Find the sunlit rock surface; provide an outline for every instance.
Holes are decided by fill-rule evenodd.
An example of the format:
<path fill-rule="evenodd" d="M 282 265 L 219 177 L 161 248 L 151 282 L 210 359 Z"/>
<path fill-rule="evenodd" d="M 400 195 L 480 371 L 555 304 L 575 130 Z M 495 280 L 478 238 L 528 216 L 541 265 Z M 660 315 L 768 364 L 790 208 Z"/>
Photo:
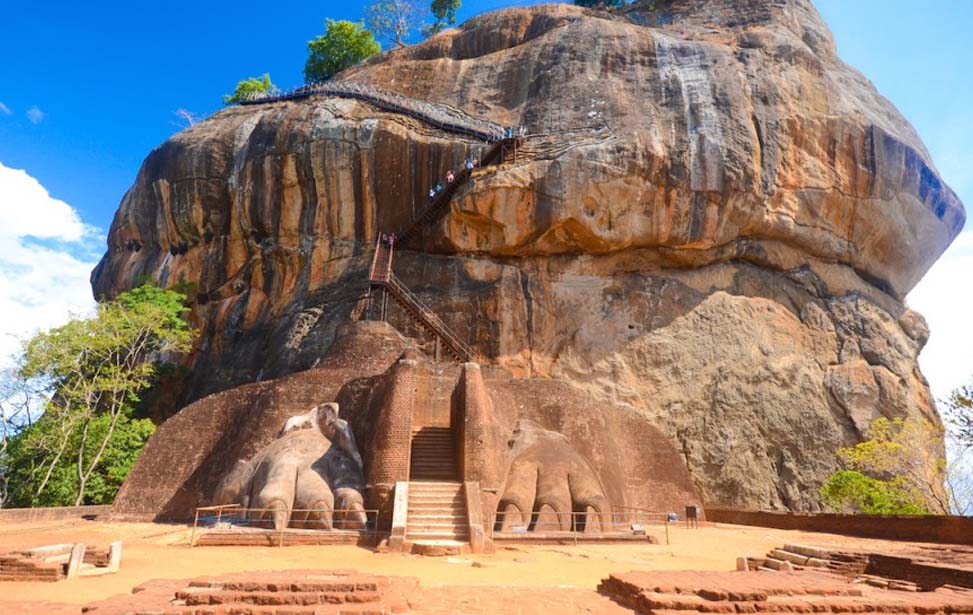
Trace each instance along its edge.
<path fill-rule="evenodd" d="M 612 16 L 563 4 L 511 9 L 481 16 L 421 44 L 385 54 L 341 76 L 463 110 L 472 116 L 529 128 L 521 163 L 479 171 L 445 216 L 415 247 L 396 256 L 396 273 L 489 362 L 523 376 L 558 378 L 650 417 L 676 443 L 706 501 L 743 506 L 814 509 L 817 487 L 835 467 L 834 449 L 857 441 L 877 416 L 922 416 L 938 421 L 916 358 L 928 335 L 926 324 L 901 301 L 964 225 L 963 206 L 940 178 L 914 130 L 862 75 L 838 60 L 831 35 L 810 3 L 802 0 L 673 0 L 657 11 Z M 352 100 L 316 98 L 230 108 L 176 135 L 150 154 L 112 224 L 108 253 L 92 276 L 95 294 L 111 296 L 147 278 L 189 289 L 201 337 L 160 416 L 210 392 L 311 367 L 333 341 L 337 325 L 360 314 L 375 234 L 399 229 L 425 204 L 428 187 L 482 144 Z M 419 333 L 393 310 L 392 322 L 409 335 Z"/>

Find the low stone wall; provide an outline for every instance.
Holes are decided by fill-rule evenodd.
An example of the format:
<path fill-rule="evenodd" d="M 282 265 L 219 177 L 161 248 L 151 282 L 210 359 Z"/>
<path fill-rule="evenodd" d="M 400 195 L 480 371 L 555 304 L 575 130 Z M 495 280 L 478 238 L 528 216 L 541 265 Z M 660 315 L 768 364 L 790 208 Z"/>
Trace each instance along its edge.
<path fill-rule="evenodd" d="M 963 567 L 937 563 L 916 561 L 910 558 L 893 556 L 881 554 L 869 554 L 866 573 L 894 579 L 901 579 L 917 584 L 923 591 L 931 591 L 945 585 L 949 585 L 968 588 L 973 588 L 973 570 Z"/>
<path fill-rule="evenodd" d="M 0 509 L 0 522 L 22 522 L 76 519 L 92 517 L 104 516 L 111 512 L 112 505 L 94 505 L 90 506 L 62 507 Z"/>
<path fill-rule="evenodd" d="M 933 543 L 973 545 L 973 517 L 949 516 L 887 516 L 820 513 L 803 513 L 768 511 L 756 511 L 706 507 L 707 519 L 713 522 L 815 532 L 830 533 L 860 537 Z"/>

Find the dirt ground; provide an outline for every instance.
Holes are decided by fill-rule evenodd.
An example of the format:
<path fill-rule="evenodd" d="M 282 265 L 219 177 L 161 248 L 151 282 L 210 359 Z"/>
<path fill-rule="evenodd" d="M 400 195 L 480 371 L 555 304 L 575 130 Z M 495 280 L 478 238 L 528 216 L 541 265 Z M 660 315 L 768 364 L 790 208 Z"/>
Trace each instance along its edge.
<path fill-rule="evenodd" d="M 64 522 L 0 523 L 0 550 L 76 541 L 103 548 L 116 539 L 124 542 L 121 570 L 117 574 L 51 583 L 0 582 L 0 613 L 55 612 L 41 603 L 83 604 L 130 591 L 132 587 L 153 579 L 175 579 L 253 570 L 318 569 L 354 569 L 372 574 L 416 576 L 423 587 L 450 586 L 566 587 L 591 590 L 611 572 L 635 570 L 734 570 L 737 556 L 760 556 L 785 543 L 918 555 L 942 553 L 943 546 L 852 538 L 834 535 L 717 524 L 695 529 L 672 525 L 668 546 L 662 527 L 648 529 L 662 544 L 628 545 L 499 545 L 495 554 L 437 558 L 397 554 L 384 554 L 353 546 L 241 547 L 188 547 L 190 530 L 188 526 L 139 523 L 111 523 L 78 520 Z M 27 603 L 38 605 L 25 611 Z"/>

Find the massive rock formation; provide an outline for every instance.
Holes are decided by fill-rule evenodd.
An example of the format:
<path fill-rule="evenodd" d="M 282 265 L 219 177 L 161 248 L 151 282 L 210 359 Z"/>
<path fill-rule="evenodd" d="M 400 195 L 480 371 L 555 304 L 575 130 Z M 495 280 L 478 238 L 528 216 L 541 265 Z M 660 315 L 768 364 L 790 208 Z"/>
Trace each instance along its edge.
<path fill-rule="evenodd" d="M 488 361 L 521 376 L 563 379 L 597 398 L 628 406 L 654 423 L 675 442 L 707 502 L 760 507 L 816 508 L 816 488 L 835 467 L 834 450 L 859 440 L 870 422 L 880 416 L 938 418 L 916 358 L 928 335 L 924 321 L 901 300 L 956 235 L 965 221 L 962 205 L 940 178 L 915 131 L 863 76 L 837 58 L 832 37 L 808 0 L 670 0 L 655 10 L 612 15 L 561 4 L 488 13 L 413 47 L 390 52 L 340 75 L 500 123 L 526 126 L 530 135 L 519 163 L 478 171 L 440 223 L 396 259 L 396 273 Z M 312 367 L 334 340 L 337 325 L 360 314 L 370 249 L 377 233 L 400 229 L 424 204 L 429 186 L 483 144 L 362 102 L 318 96 L 228 109 L 176 135 L 150 154 L 112 224 L 108 252 L 92 276 L 96 295 L 114 295 L 147 276 L 162 283 L 190 285 L 201 335 L 178 394 L 183 402 L 256 379 L 275 377 Z M 393 323 L 409 335 L 418 333 L 393 314 Z"/>

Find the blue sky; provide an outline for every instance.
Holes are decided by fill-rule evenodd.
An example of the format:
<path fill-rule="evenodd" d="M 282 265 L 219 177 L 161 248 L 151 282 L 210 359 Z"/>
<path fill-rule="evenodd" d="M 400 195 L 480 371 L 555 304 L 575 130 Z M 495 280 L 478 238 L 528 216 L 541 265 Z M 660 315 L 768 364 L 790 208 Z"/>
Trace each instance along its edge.
<path fill-rule="evenodd" d="M 220 100 L 240 78 L 269 72 L 279 87 L 300 85 L 307 40 L 323 31 L 324 17 L 359 19 L 364 2 L 258 2 L 254 1 L 177 3 L 157 1 L 6 2 L 0 26 L 0 166 L 24 194 L 50 194 L 50 217 L 71 210 L 64 222 L 65 234 L 50 233 L 33 241 L 61 266 L 58 279 L 37 279 L 35 309 L 43 309 L 47 319 L 31 320 L 27 311 L 14 316 L 47 327 L 51 318 L 70 309 L 84 309 L 81 298 L 86 288 L 86 269 L 103 249 L 103 235 L 121 198 L 148 152 L 177 130 L 174 112 L 181 107 L 205 116 L 221 107 Z M 840 57 L 865 73 L 919 130 L 943 176 L 967 204 L 973 204 L 973 103 L 973 81 L 969 65 L 973 56 L 973 0 L 817 0 L 816 4 L 836 36 Z M 931 368 L 924 366 L 936 392 L 973 370 L 973 350 L 963 351 L 956 339 L 973 349 L 973 329 L 964 313 L 942 314 L 945 304 L 956 305 L 957 277 L 973 269 L 973 241 L 965 241 L 952 251 L 909 299 L 929 317 L 934 333 L 930 346 L 938 358 Z M 9 277 L 4 285 L 3 271 L 20 271 L 37 257 L 25 252 L 15 259 L 0 254 L 0 312 L 12 323 L 10 295 L 21 292 L 26 282 Z M 460 20 L 485 10 L 529 2 L 465 0 Z M 42 289 L 55 283 L 59 295 L 53 303 L 45 304 Z M 13 202 L 0 202 L 0 226 L 4 226 Z M 62 259 L 65 251 L 77 261 L 73 266 Z M 962 335 L 955 334 L 955 326 L 966 326 Z M 936 374 L 952 373 L 938 382 Z"/>
<path fill-rule="evenodd" d="M 30 172 L 55 196 L 70 203 L 87 223 L 106 229 L 124 191 L 131 184 L 144 155 L 175 131 L 173 112 L 180 107 L 205 115 L 220 108 L 220 98 L 242 77 L 269 72 L 281 87 L 301 84 L 306 41 L 323 30 L 324 17 L 360 19 L 363 2 L 216 2 L 176 3 L 157 1 L 8 3 L 0 27 L 0 101 L 13 112 L 7 117 L 0 107 L 0 164 Z M 960 159 L 966 144 L 973 142 L 973 81 L 968 64 L 973 57 L 973 42 L 968 29 L 973 23 L 973 3 L 966 0 L 933 0 L 921 3 L 907 0 L 819 0 L 816 4 L 836 35 L 841 57 L 864 72 L 919 130 L 946 179 L 967 203 L 973 203 L 973 174 L 965 173 L 970 158 Z M 500 0 L 466 0 L 460 18 L 513 3 Z M 36 125 L 26 115 L 33 107 L 44 116 Z"/>

